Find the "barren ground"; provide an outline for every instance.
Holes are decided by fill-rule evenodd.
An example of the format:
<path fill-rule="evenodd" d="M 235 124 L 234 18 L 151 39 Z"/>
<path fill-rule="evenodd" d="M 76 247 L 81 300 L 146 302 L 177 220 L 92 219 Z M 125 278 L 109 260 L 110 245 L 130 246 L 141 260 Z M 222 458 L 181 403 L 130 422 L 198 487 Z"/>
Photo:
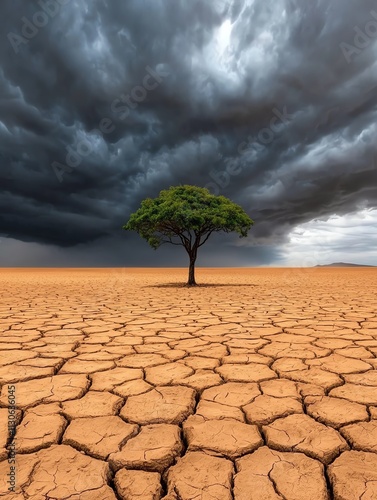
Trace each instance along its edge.
<path fill-rule="evenodd" d="M 186 280 L 186 269 L 77 270 L 24 269 L 1 270 L 0 329 L 0 499 L 129 500 L 371 500 L 377 497 L 377 269 L 197 269 L 197 281 L 207 286 L 188 288 L 176 285 Z M 14 394 L 17 407 L 15 493 L 8 493 L 10 466 L 8 459 L 8 397 Z"/>

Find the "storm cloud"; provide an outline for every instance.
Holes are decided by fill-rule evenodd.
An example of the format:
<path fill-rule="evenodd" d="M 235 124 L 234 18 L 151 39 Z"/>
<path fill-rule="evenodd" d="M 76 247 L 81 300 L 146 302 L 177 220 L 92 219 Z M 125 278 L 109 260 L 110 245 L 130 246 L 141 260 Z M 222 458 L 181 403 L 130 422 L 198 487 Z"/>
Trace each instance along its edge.
<path fill-rule="evenodd" d="M 1 3 L 0 136 L 0 234 L 4 235 L 0 250 L 0 265 L 161 265 L 185 263 L 185 255 L 168 248 L 155 253 L 135 235 L 122 232 L 121 227 L 144 198 L 157 196 L 160 190 L 179 183 L 206 186 L 215 194 L 222 194 L 242 205 L 256 223 L 246 241 L 229 236 L 205 245 L 200 264 L 257 265 L 283 262 L 290 236 L 300 225 L 377 207 L 377 146 L 376 142 L 377 68 L 377 5 L 375 1 L 311 0 L 37 0 L 9 0 Z"/>

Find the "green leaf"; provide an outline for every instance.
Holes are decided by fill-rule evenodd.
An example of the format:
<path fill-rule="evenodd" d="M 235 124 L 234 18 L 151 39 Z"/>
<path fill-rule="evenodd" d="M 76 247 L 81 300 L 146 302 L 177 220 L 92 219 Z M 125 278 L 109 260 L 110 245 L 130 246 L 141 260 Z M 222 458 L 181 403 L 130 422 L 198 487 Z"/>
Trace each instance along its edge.
<path fill-rule="evenodd" d="M 151 247 L 157 249 L 162 243 L 184 244 L 190 242 L 189 248 L 191 249 L 193 245 L 203 243 L 203 240 L 213 232 L 236 232 L 241 237 L 246 237 L 254 221 L 247 215 L 241 207 L 225 197 L 213 195 L 205 188 L 188 185 L 180 185 L 161 191 L 158 197 L 153 199 L 149 198 L 143 200 L 139 209 L 131 215 L 127 223 L 123 226 L 123 230 L 134 230 L 149 243 Z"/>

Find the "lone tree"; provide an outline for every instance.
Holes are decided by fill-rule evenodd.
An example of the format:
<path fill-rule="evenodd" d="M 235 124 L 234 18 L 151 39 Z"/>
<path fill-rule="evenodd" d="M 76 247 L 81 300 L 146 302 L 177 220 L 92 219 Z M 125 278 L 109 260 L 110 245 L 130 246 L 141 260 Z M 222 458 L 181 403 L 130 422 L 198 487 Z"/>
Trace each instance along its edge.
<path fill-rule="evenodd" d="M 158 197 L 153 199 L 148 198 L 141 202 L 141 207 L 131 215 L 129 220 L 123 229 L 137 231 L 142 238 L 146 239 L 152 248 L 156 249 L 165 243 L 184 246 L 189 256 L 189 273 L 187 285 L 196 285 L 195 278 L 195 264 L 198 250 L 208 239 L 212 233 L 223 231 L 227 233 L 236 232 L 242 237 L 246 237 L 253 223 L 252 219 L 247 215 L 241 207 L 225 197 L 212 195 L 207 189 L 189 185 L 182 185 L 161 191 Z"/>

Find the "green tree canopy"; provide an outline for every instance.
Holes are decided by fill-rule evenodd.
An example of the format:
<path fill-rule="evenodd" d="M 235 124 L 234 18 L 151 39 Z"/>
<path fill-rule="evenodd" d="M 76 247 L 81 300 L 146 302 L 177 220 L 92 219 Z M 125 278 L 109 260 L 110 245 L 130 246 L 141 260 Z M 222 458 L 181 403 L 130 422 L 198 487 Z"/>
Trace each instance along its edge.
<path fill-rule="evenodd" d="M 198 249 L 206 242 L 212 233 L 222 231 L 227 233 L 234 232 L 238 233 L 240 237 L 246 237 L 253 223 L 252 219 L 247 215 L 241 207 L 225 197 L 213 195 L 205 188 L 188 185 L 181 185 L 161 191 L 158 197 L 153 199 L 148 198 L 141 202 L 141 207 L 131 215 L 129 220 L 122 229 L 136 231 L 155 249 L 165 243 L 183 246 L 189 254 L 190 264 L 188 285 L 195 285 L 194 268 Z"/>

